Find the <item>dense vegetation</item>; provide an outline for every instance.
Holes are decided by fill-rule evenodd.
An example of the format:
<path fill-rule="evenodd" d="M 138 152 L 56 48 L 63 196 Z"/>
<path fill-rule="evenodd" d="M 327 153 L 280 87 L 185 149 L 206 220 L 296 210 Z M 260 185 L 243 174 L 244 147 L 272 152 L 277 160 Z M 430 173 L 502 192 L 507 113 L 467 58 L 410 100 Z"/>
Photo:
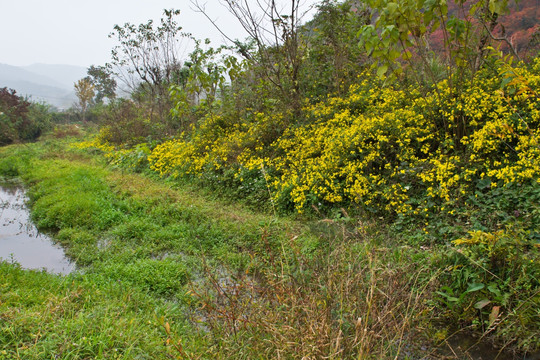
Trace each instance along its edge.
<path fill-rule="evenodd" d="M 33 141 L 39 138 L 40 135 L 51 128 L 51 114 L 47 105 L 42 104 L 32 103 L 17 95 L 15 90 L 4 88 L 0 88 L 0 146 L 10 144 L 16 142 Z"/>
<path fill-rule="evenodd" d="M 518 10 L 499 0 L 451 3 L 413 0 L 324 1 L 319 4 L 312 20 L 302 25 L 300 4 L 292 0 L 290 14 L 282 15 L 271 1 L 261 18 L 244 9 L 245 2 L 224 1 L 251 37 L 217 49 L 182 32 L 175 20 L 178 11 L 168 10 L 156 29 L 152 24 L 116 26 L 112 35 L 119 40 L 110 65 L 89 68 L 89 76 L 78 83 L 83 120 L 100 123 L 98 132 L 91 137 L 72 127 L 57 127 L 46 140 L 28 147 L 7 147 L 0 150 L 0 176 L 20 177 L 27 185 L 37 226 L 52 231 L 85 272 L 60 280 L 51 275 L 28 272 L 6 264 L 1 264 L 0 318 L 7 320 L 0 335 L 0 354 L 14 358 L 46 358 L 51 352 L 66 358 L 327 358 L 436 358 L 444 355 L 435 346 L 452 340 L 452 330 L 462 328 L 512 351 L 531 354 L 540 350 L 540 96 L 540 59 L 533 35 L 520 52 L 502 26 Z M 195 49 L 184 61 L 174 53 L 178 39 L 192 41 Z M 115 70 L 119 80 L 132 87 L 131 98 L 115 98 Z M 51 297 L 43 297 L 34 289 L 46 283 Z M 84 323 L 83 317 L 98 319 L 100 327 Z M 85 141 L 60 140 L 78 133 Z M 17 105 L 0 114 L 20 114 Z M 49 316 L 37 321 L 36 312 L 45 310 Z M 3 144 L 29 139 L 19 136 Z"/>

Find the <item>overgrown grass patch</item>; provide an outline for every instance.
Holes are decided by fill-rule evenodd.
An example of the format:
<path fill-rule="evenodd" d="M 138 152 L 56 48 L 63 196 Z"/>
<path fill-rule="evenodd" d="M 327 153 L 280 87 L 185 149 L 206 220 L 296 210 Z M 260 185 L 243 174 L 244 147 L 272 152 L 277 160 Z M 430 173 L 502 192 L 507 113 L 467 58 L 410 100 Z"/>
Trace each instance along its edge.
<path fill-rule="evenodd" d="M 425 315 L 433 310 L 429 302 L 432 291 L 437 288 L 439 272 L 430 268 L 431 253 L 419 251 L 409 247 L 385 248 L 371 239 L 372 233 L 351 232 L 338 224 L 330 222 L 325 226 L 328 232 L 336 232 L 338 236 L 326 238 L 329 245 L 307 253 L 302 250 L 303 245 L 292 238 L 283 243 L 281 255 L 261 259 L 264 264 L 256 274 L 237 274 L 231 278 L 223 278 L 223 270 L 207 266 L 204 281 L 193 284 L 193 292 L 202 305 L 202 315 L 211 331 L 206 335 L 214 345 L 206 350 L 205 357 L 234 357 L 239 359 L 266 358 L 355 358 L 368 359 L 405 358 L 419 356 L 419 349 L 426 340 L 421 338 L 422 332 L 417 330 L 425 321 Z"/>
<path fill-rule="evenodd" d="M 49 151 L 58 152 L 57 146 L 40 144 L 28 147 L 33 153 L 27 161 L 28 165 L 21 167 L 19 174 L 29 186 L 28 194 L 31 201 L 33 218 L 41 229 L 57 232 L 57 239 L 66 249 L 67 254 L 83 266 L 91 266 L 87 270 L 111 275 L 111 280 L 117 280 L 119 274 L 129 275 L 137 272 L 138 265 L 143 273 L 160 267 L 158 263 L 148 267 L 155 259 L 170 258 L 181 258 L 194 266 L 180 271 L 179 285 L 191 276 L 202 271 L 196 260 L 203 254 L 217 263 L 223 262 L 239 270 L 258 265 L 259 257 L 267 256 L 270 251 L 279 251 L 280 243 L 289 237 L 299 236 L 299 241 L 312 242 L 317 241 L 305 226 L 285 220 L 272 220 L 269 216 L 248 211 L 237 205 L 222 203 L 196 193 L 193 189 L 171 188 L 170 184 L 155 181 L 144 176 L 106 168 L 91 160 L 82 161 L 77 152 L 64 147 L 60 157 L 53 156 Z M 182 287 L 168 283 L 169 290 L 165 291 L 162 285 L 154 286 L 148 282 L 152 275 L 131 277 L 131 284 L 150 291 L 170 295 Z"/>
<path fill-rule="evenodd" d="M 175 353 L 165 344 L 167 336 L 161 328 L 159 320 L 163 316 L 177 320 L 171 325 L 175 332 L 187 334 L 190 329 L 182 319 L 186 319 L 179 307 L 168 305 L 126 284 L 119 282 L 98 283 L 93 277 L 76 275 L 63 278 L 42 272 L 21 270 L 18 266 L 0 262 L 0 341 L 0 359 L 51 359 L 52 357 L 66 359 L 96 359 L 101 358 L 146 359 L 167 358 Z"/>

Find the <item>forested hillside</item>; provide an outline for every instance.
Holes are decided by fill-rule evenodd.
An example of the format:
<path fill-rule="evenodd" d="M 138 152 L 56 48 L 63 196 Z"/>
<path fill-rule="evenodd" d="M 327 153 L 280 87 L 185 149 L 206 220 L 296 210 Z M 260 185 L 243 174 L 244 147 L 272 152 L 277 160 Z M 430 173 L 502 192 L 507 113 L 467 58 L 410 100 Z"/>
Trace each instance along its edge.
<path fill-rule="evenodd" d="M 540 4 L 538 0 L 525 0 L 517 2 L 510 2 L 508 11 L 498 15 L 497 23 L 493 28 L 493 38 L 498 39 L 503 50 L 508 51 L 510 44 L 523 56 L 534 56 L 538 52 L 538 48 L 540 44 L 539 34 Z M 458 2 L 449 2 L 449 13 L 461 18 L 467 18 L 471 21 L 475 21 L 474 14 L 469 13 L 470 9 L 477 3 L 468 0 L 462 10 Z M 444 50 L 444 33 L 442 29 L 434 33 L 432 39 L 434 49 L 440 50 Z"/>

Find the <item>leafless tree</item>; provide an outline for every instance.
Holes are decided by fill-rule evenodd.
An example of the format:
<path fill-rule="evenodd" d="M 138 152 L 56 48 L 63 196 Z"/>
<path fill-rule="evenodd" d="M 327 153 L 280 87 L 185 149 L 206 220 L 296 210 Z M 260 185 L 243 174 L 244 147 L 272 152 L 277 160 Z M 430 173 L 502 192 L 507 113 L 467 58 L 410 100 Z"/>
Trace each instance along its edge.
<path fill-rule="evenodd" d="M 257 65 L 265 79 L 279 91 L 282 99 L 287 99 L 290 105 L 295 112 L 300 110 L 301 102 L 301 96 L 298 78 L 303 60 L 303 48 L 298 31 L 304 16 L 310 9 L 304 5 L 304 0 L 290 0 L 283 2 L 272 0 L 221 0 L 220 3 L 234 16 L 245 31 L 255 47 L 256 52 L 250 52 L 247 46 L 237 39 L 233 39 L 223 31 L 215 19 L 211 18 L 205 8 L 205 4 L 201 4 L 198 0 L 191 0 L 196 10 L 204 14 L 207 18 L 231 44 L 235 45 L 241 56 Z"/>
<path fill-rule="evenodd" d="M 127 23 L 122 26 L 114 25 L 114 31 L 108 36 L 118 40 L 119 44 L 113 48 L 111 65 L 122 84 L 132 93 L 137 93 L 153 100 L 152 111 L 155 106 L 160 113 L 167 111 L 168 91 L 168 85 L 172 83 L 182 67 L 182 48 L 187 48 L 187 43 L 192 41 L 191 35 L 181 32 L 182 27 L 177 24 L 175 16 L 180 15 L 180 10 L 164 10 L 164 17 L 160 19 L 160 23 L 155 27 L 152 20 L 139 25 Z"/>

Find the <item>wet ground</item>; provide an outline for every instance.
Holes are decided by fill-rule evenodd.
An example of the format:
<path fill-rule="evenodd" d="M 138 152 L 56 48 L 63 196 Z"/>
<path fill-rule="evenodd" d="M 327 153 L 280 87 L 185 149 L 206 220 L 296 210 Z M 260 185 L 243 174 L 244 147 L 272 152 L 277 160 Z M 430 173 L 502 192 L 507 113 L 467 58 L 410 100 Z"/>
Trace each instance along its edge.
<path fill-rule="evenodd" d="M 504 348 L 495 347 L 493 344 L 486 340 L 475 336 L 471 333 L 466 331 L 458 332 L 446 339 L 439 349 L 438 355 L 442 359 L 459 359 L 482 360 L 513 360 L 530 359 L 522 355 L 513 353 Z"/>
<path fill-rule="evenodd" d="M 30 219 L 29 211 L 26 205 L 26 198 L 24 190 L 21 186 L 15 184 L 0 182 L 0 260 L 19 263 L 23 269 L 44 269 L 49 272 L 60 274 L 67 274 L 71 272 L 75 269 L 75 265 L 66 256 L 61 246 L 54 244 L 50 237 L 44 234 L 40 233 Z"/>
<path fill-rule="evenodd" d="M 0 182 L 0 261 L 16 262 L 26 269 L 44 269 L 50 273 L 67 274 L 75 270 L 75 265 L 66 256 L 61 246 L 57 245 L 45 234 L 40 233 L 32 222 L 26 203 L 27 199 L 23 188 L 19 185 L 11 183 Z M 410 359 L 481 360 L 523 360 L 540 360 L 540 354 L 518 355 L 512 353 L 506 349 L 494 347 L 490 342 L 473 336 L 469 331 L 458 331 L 448 338 L 445 342 L 435 349 L 422 348 L 411 352 L 404 350 L 405 358 Z"/>

